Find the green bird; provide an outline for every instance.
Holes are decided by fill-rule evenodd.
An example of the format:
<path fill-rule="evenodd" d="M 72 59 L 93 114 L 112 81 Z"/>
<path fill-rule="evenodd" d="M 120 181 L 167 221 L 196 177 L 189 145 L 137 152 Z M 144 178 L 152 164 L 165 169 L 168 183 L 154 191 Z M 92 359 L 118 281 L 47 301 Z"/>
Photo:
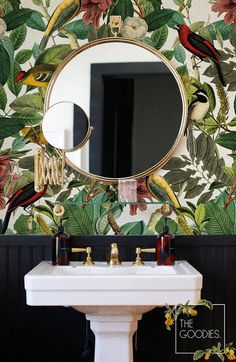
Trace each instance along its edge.
<path fill-rule="evenodd" d="M 57 30 L 75 17 L 79 13 L 81 5 L 81 0 L 63 0 L 56 8 L 49 20 L 45 30 L 44 35 L 39 46 L 42 51 L 44 50 L 47 44 L 49 38 L 53 32 Z"/>

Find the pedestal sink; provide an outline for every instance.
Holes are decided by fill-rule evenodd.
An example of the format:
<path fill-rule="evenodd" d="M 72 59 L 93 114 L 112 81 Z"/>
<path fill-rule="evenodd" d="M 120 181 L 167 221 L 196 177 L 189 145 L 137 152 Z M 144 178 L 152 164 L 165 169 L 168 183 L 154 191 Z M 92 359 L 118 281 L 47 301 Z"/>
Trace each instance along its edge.
<path fill-rule="evenodd" d="M 192 305 L 199 301 L 202 285 L 202 275 L 186 261 L 177 261 L 174 266 L 158 266 L 153 262 L 148 262 L 143 266 L 135 266 L 130 262 L 125 262 L 120 266 L 111 267 L 102 262 L 98 262 L 93 266 L 84 266 L 79 262 L 71 262 L 70 266 L 52 266 L 49 261 L 43 261 L 28 273 L 25 277 L 26 300 L 28 305 L 37 306 L 70 306 L 77 310 L 86 314 L 86 318 L 90 321 L 91 328 L 95 334 L 96 341 L 95 348 L 95 362 L 133 362 L 132 337 L 137 328 L 137 322 L 142 318 L 142 314 L 151 310 L 157 306 L 162 306 L 166 304 L 173 305 L 180 303 L 185 303 L 189 300 Z"/>

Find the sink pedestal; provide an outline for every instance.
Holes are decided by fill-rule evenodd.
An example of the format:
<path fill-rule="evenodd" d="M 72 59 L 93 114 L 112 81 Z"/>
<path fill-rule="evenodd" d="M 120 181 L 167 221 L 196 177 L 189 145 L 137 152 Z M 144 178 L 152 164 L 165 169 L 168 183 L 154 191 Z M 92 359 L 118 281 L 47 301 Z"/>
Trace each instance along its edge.
<path fill-rule="evenodd" d="M 90 326 L 95 335 L 95 362 L 133 362 L 133 348 L 132 337 L 138 326 L 138 322 L 142 317 L 142 313 L 152 310 L 155 306 L 140 306 L 135 308 L 130 306 L 110 307 L 105 306 L 93 307 L 83 307 L 79 306 L 73 308 L 86 314 L 86 319 L 90 321 Z"/>

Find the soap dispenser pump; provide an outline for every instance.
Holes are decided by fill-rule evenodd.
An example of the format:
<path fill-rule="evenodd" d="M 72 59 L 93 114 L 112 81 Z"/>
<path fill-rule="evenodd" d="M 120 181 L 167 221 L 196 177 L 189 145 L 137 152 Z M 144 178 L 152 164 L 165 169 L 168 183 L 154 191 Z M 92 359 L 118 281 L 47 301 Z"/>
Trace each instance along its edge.
<path fill-rule="evenodd" d="M 69 235 L 64 231 L 64 227 L 62 223 L 62 217 L 64 213 L 64 209 L 62 205 L 56 205 L 53 210 L 53 211 L 55 215 L 60 217 L 57 232 L 53 235 L 52 240 L 52 265 L 68 265 L 70 264 L 69 253 Z"/>
<path fill-rule="evenodd" d="M 157 241 L 157 264 L 160 265 L 174 265 L 175 263 L 175 256 L 174 243 L 175 235 L 169 232 L 168 221 L 167 215 L 163 212 L 164 219 L 164 223 L 163 232 L 159 234 Z"/>

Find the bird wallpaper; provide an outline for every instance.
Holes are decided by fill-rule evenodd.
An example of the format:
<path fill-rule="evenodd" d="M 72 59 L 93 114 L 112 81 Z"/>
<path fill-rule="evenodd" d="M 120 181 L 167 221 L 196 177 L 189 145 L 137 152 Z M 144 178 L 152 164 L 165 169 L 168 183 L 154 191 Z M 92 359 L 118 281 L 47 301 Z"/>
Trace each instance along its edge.
<path fill-rule="evenodd" d="M 137 181 L 137 201 L 172 201 L 172 211 L 167 224 L 173 233 L 182 235 L 221 234 L 236 234 L 236 77 L 236 0 L 54 0 L 0 0 L 0 210 L 0 234 L 51 234 L 55 232 L 59 221 L 52 211 L 55 203 L 62 203 L 65 208 L 64 225 L 67 232 L 71 234 L 102 235 L 114 233 L 118 235 L 137 235 L 159 233 L 163 227 L 163 218 L 160 205 L 122 205 L 113 202 L 118 200 L 117 184 L 109 185 L 87 178 L 66 165 L 64 187 L 47 185 L 42 192 L 34 192 L 34 151 L 40 147 L 51 157 L 56 151 L 48 144 L 41 131 L 40 124 L 43 118 L 46 88 L 58 65 L 73 51 L 88 42 L 106 37 L 114 37 L 109 17 L 119 15 L 123 20 L 117 36 L 141 41 L 158 50 L 173 64 L 183 81 L 189 105 L 187 125 L 178 150 L 164 167 L 146 178 Z"/>

